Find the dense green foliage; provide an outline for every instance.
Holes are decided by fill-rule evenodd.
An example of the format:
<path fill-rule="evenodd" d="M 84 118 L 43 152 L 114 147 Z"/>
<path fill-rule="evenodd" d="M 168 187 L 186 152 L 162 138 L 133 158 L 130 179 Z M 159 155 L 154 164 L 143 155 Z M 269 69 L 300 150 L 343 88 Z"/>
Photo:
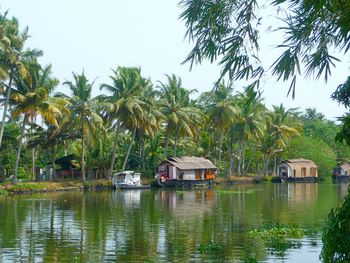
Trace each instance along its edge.
<path fill-rule="evenodd" d="M 56 169 L 61 169 L 55 162 L 57 158 L 72 154 L 76 155 L 75 166 L 82 171 L 81 179 L 104 178 L 110 177 L 114 171 L 129 169 L 140 171 L 145 175 L 153 176 L 155 169 L 161 160 L 169 156 L 201 156 L 211 159 L 220 169 L 221 175 L 256 175 L 275 174 L 278 163 L 283 159 L 304 157 L 314 160 L 318 166 L 322 177 L 328 177 L 337 161 L 347 161 L 350 157 L 349 147 L 336 143 L 334 138 L 340 128 L 334 122 L 326 120 L 322 114 L 311 108 L 301 113 L 296 109 L 287 109 L 282 105 L 267 108 L 261 93 L 252 86 L 237 88 L 222 81 L 211 91 L 198 94 L 198 91 L 184 87 L 179 76 L 165 74 L 165 80 L 152 83 L 149 78 L 142 76 L 141 68 L 119 66 L 116 70 L 112 70 L 109 83 L 105 83 L 100 86 L 101 94 L 93 98 L 91 94 L 95 84 L 89 81 L 84 73 L 80 74 L 73 73 L 73 81 L 65 81 L 62 85 L 69 88 L 70 93 L 64 94 L 58 80 L 52 76 L 51 66 L 41 66 L 36 58 L 43 53 L 30 50 L 23 53 L 11 74 L 2 74 L 1 102 L 8 106 L 4 126 L 4 134 L 0 154 L 0 171 L 2 179 L 38 179 L 34 168 L 38 167 L 46 171 L 46 178 L 53 180 L 61 179 L 56 173 Z M 16 39 L 26 43 L 26 36 L 19 34 L 18 24 L 3 16 L 0 25 L 3 30 L 10 28 L 3 37 L 5 42 L 9 39 Z M 8 71 L 8 46 L 0 46 L 2 57 L 0 64 Z M 15 52 L 22 52 L 19 45 Z M 48 173 L 50 166 L 53 171 Z"/>
<path fill-rule="evenodd" d="M 331 210 L 328 216 L 325 226 L 322 239 L 323 243 L 323 246 L 321 254 L 321 259 L 325 262 L 350 262 L 350 195 L 348 194 L 345 198 L 343 203 L 336 208 Z"/>

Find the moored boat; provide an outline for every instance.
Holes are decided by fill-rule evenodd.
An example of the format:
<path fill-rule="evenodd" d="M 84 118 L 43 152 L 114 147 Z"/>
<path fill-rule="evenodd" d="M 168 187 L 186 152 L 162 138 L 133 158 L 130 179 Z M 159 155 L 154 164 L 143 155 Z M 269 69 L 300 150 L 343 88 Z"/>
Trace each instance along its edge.
<path fill-rule="evenodd" d="M 156 179 L 159 186 L 166 187 L 188 187 L 203 186 L 212 185 L 214 180 L 217 173 L 218 168 L 209 160 L 204 158 L 198 157 L 171 157 L 161 163 L 158 167 L 158 172 L 156 175 Z"/>
<path fill-rule="evenodd" d="M 150 185 L 142 185 L 141 179 L 141 175 L 140 173 L 136 173 L 133 171 L 125 171 L 114 174 L 112 178 L 112 183 L 115 188 L 120 189 L 143 189 L 150 188 Z"/>
<path fill-rule="evenodd" d="M 280 163 L 278 167 L 278 175 L 281 179 L 282 181 L 289 182 L 317 182 L 318 178 L 318 166 L 311 160 L 300 158 L 298 159 L 291 159 L 285 160 Z"/>

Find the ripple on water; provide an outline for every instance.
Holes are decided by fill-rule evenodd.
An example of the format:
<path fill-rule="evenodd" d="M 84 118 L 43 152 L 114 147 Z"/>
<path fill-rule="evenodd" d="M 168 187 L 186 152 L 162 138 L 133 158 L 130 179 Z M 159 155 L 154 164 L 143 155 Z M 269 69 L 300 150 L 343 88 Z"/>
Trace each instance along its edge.
<path fill-rule="evenodd" d="M 1 220 L 0 229 L 0 262 L 130 262 L 134 261 L 173 262 L 213 262 L 222 260 L 230 262 L 247 257 L 256 257 L 262 262 L 317 262 L 321 247 L 320 235 L 302 239 L 303 248 L 288 250 L 284 257 L 272 255 L 258 242 L 249 239 L 246 233 L 265 223 L 290 223 L 312 227 L 319 230 L 330 209 L 336 205 L 343 196 L 340 187 L 317 185 L 292 186 L 280 184 L 276 185 L 262 184 L 250 186 L 239 186 L 218 191 L 211 189 L 188 191 L 177 191 L 161 190 L 89 193 L 68 193 L 4 198 L 0 205 Z M 207 245 L 210 241 L 219 246 L 218 250 L 202 253 L 199 249 L 201 244 Z"/>

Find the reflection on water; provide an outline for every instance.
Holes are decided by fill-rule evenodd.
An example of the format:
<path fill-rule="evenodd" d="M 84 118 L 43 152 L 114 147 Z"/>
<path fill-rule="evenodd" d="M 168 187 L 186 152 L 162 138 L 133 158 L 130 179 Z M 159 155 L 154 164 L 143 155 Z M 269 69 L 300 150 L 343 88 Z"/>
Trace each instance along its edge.
<path fill-rule="evenodd" d="M 179 190 L 153 189 L 89 193 L 64 193 L 6 197 L 0 197 L 0 262 L 159 262 L 174 262 L 233 261 L 249 257 L 256 258 L 260 261 L 272 262 L 281 260 L 267 253 L 263 245 L 248 238 L 246 233 L 264 223 L 291 223 L 320 230 L 329 210 L 337 205 L 347 192 L 347 184 L 261 184 L 259 185 L 245 185 L 223 188 L 177 191 Z M 306 259 L 310 262 L 317 262 L 320 249 L 320 235 L 301 240 L 304 244 L 302 249 L 289 251 L 283 259 L 286 262 L 296 262 L 298 258 Z M 209 242 L 220 244 L 222 248 L 212 254 L 201 254 L 198 247 Z"/>

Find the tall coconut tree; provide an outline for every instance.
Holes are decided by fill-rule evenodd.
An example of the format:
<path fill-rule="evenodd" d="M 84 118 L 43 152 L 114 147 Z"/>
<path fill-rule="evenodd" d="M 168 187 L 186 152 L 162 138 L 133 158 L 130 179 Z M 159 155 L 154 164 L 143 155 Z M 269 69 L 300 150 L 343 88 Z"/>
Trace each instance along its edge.
<path fill-rule="evenodd" d="M 69 106 L 71 122 L 70 129 L 76 130 L 80 132 L 81 146 L 81 177 L 84 182 L 86 180 L 85 169 L 85 151 L 86 141 L 93 142 L 96 138 L 96 130 L 99 129 L 104 130 L 103 120 L 101 116 L 99 115 L 99 111 L 102 106 L 97 98 L 92 98 L 91 94 L 94 82 L 90 83 L 83 71 L 80 75 L 73 72 L 73 81 L 67 81 L 62 84 L 67 85 L 72 93 L 71 97 L 61 93 L 57 94 L 57 95 L 68 99 L 70 104 Z"/>
<path fill-rule="evenodd" d="M 209 103 L 206 107 L 206 111 L 211 126 L 220 133 L 219 142 L 219 146 L 217 155 L 218 157 L 217 165 L 220 166 L 221 162 L 222 150 L 222 146 L 224 138 L 224 133 L 228 131 L 231 126 L 240 119 L 240 110 L 236 103 L 232 94 L 232 87 L 227 86 L 222 82 L 217 88 L 208 94 L 211 98 Z"/>
<path fill-rule="evenodd" d="M 17 89 L 11 96 L 11 100 L 14 104 L 14 108 L 12 112 L 12 116 L 17 117 L 21 115 L 23 116 L 23 121 L 21 127 L 21 132 L 18 144 L 14 174 L 13 182 L 17 183 L 17 173 L 25 130 L 26 125 L 28 124 L 29 120 L 35 120 L 36 116 L 40 115 L 43 121 L 44 121 L 49 125 L 53 125 L 54 127 L 58 127 L 57 119 L 61 114 L 60 110 L 51 102 L 49 95 L 53 90 L 57 84 L 57 80 L 50 78 L 50 66 L 42 68 L 35 59 L 26 63 L 28 69 L 31 76 L 29 81 L 20 77 L 16 78 L 15 81 Z"/>
<path fill-rule="evenodd" d="M 24 94 L 29 94 L 29 92 L 38 91 L 40 92 L 40 89 L 44 89 L 47 94 L 52 93 L 57 86 L 59 82 L 58 80 L 52 77 L 51 65 L 43 67 L 39 65 L 36 59 L 31 59 L 24 64 L 28 71 L 30 75 L 30 82 L 20 77 L 15 78 L 16 89 L 14 92 L 14 96 L 15 98 L 17 93 Z M 34 110 L 30 116 L 29 122 L 31 123 L 31 128 L 35 127 L 36 123 L 36 118 L 37 114 Z M 32 179 L 35 175 L 35 148 L 32 148 Z M 46 100 L 51 105 L 55 107 L 59 106 L 54 103 L 52 98 L 48 97 Z M 57 126 L 54 126 L 54 129 L 57 129 Z M 40 114 L 44 114 L 42 111 Z M 30 131 L 33 132 L 33 129 Z"/>
<path fill-rule="evenodd" d="M 118 67 L 117 70 L 112 70 L 113 74 L 110 78 L 113 84 L 102 84 L 100 88 L 108 91 L 112 95 L 103 96 L 103 100 L 108 103 L 110 107 L 106 113 L 108 119 L 113 123 L 112 127 L 115 132 L 115 139 L 113 145 L 111 163 L 109 173 L 109 177 L 111 178 L 114 169 L 118 140 L 118 136 L 121 128 L 131 131 L 132 143 L 136 135 L 137 128 L 144 117 L 143 109 L 149 106 L 144 101 L 145 97 L 142 96 L 144 90 L 150 85 L 150 81 L 144 79 L 141 75 L 141 69 L 133 67 Z M 125 170 L 126 163 L 131 150 L 132 149 L 128 147 L 122 170 Z M 132 144 L 128 145 L 132 148 Z"/>
<path fill-rule="evenodd" d="M 152 140 L 156 135 L 156 134 L 160 129 L 161 124 L 165 118 L 163 114 L 160 111 L 157 102 L 155 98 L 155 92 L 152 85 L 150 84 L 148 85 L 144 85 L 143 91 L 141 95 L 142 100 L 144 103 L 143 112 L 144 110 L 144 118 L 140 119 L 141 121 L 137 127 L 136 134 L 136 140 L 139 146 L 139 157 L 143 166 L 144 171 L 145 169 L 145 142 L 147 139 Z M 149 80 L 145 80 L 146 82 Z"/>
<path fill-rule="evenodd" d="M 173 75 L 172 76 L 166 75 L 167 83 L 159 82 L 158 89 L 159 90 L 158 94 L 159 98 L 160 110 L 166 118 L 166 123 L 164 145 L 164 158 L 166 158 L 168 154 L 169 141 L 171 136 L 174 131 L 179 131 L 179 129 L 185 130 L 189 135 L 193 135 L 190 127 L 192 119 L 190 118 L 192 117 L 200 115 L 200 111 L 189 103 L 190 100 L 189 95 L 197 90 L 188 90 L 182 87 L 182 82 L 180 78 Z"/>
<path fill-rule="evenodd" d="M 45 127 L 40 127 L 28 136 L 28 146 L 31 148 L 35 148 L 39 147 L 42 151 L 47 152 L 50 157 L 51 164 L 52 168 L 52 174 L 50 174 L 50 181 L 55 180 L 56 176 L 56 167 L 55 160 L 56 162 L 57 145 L 64 145 L 67 140 L 77 139 L 78 135 L 76 132 L 72 132 L 67 129 L 70 123 L 70 112 L 68 106 L 69 101 L 63 98 L 52 97 L 50 100 L 51 103 L 61 111 L 61 115 L 56 118 L 58 126 L 50 125 L 46 124 Z"/>
<path fill-rule="evenodd" d="M 288 144 L 290 138 L 300 135 L 301 130 L 301 126 L 297 121 L 292 120 L 291 115 L 295 112 L 296 108 L 286 109 L 282 104 L 278 106 L 273 106 L 273 111 L 268 113 L 266 120 L 266 128 L 265 133 L 261 141 L 261 150 L 264 156 L 264 172 L 267 173 L 270 161 L 273 156 L 275 156 L 274 173 L 276 173 L 276 159 L 277 155 L 282 153 L 286 148 Z"/>
<path fill-rule="evenodd" d="M 24 49 L 24 46 L 28 37 L 28 31 L 27 27 L 23 32 L 19 32 L 19 25 L 17 19 L 13 18 L 11 19 L 7 19 L 7 12 L 3 15 L 0 15 L 0 90 L 5 91 L 3 104 L 4 103 L 3 113 L 1 121 L 0 132 L 0 145 L 1 147 L 5 123 L 10 100 L 11 91 L 13 87 L 14 78 L 17 76 L 26 80 L 29 84 L 31 81 L 31 77 L 23 62 L 25 60 L 32 57 L 36 57 L 42 55 L 42 52 L 38 50 L 34 50 Z"/>
<path fill-rule="evenodd" d="M 265 107 L 262 102 L 261 94 L 257 91 L 252 86 L 248 86 L 243 92 L 238 94 L 238 104 L 241 109 L 240 121 L 234 124 L 231 128 L 231 134 L 235 139 L 238 145 L 237 153 L 234 155 L 238 158 L 237 172 L 239 176 L 247 172 L 247 168 L 245 160 L 245 151 L 249 141 L 254 140 L 258 140 L 263 135 L 265 128 L 264 118 L 264 114 L 266 111 Z"/>

